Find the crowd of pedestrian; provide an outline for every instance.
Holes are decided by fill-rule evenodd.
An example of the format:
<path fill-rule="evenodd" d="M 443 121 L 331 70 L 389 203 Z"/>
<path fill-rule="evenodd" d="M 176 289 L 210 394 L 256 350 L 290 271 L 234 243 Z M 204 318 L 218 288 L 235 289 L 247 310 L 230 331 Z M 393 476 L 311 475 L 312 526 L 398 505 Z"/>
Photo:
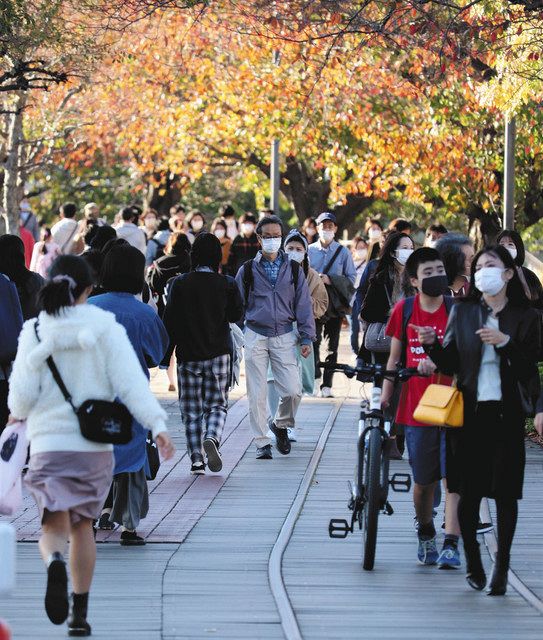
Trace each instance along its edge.
<path fill-rule="evenodd" d="M 388 455 L 400 459 L 407 450 L 414 480 L 413 496 L 419 563 L 457 570 L 462 564 L 458 543 L 462 536 L 468 584 L 479 591 L 487 585 L 476 536 L 491 525 L 478 522 L 481 498 L 495 498 L 497 507 L 498 556 L 488 590 L 491 595 L 504 595 L 524 473 L 524 422 L 534 413 L 536 428 L 543 434 L 543 397 L 538 402 L 543 288 L 536 274 L 526 267 L 523 241 L 517 232 L 504 229 L 494 244 L 475 253 L 471 240 L 436 223 L 427 229 L 417 249 L 413 224 L 398 217 L 387 226 L 373 218 L 349 244 L 339 240 L 337 216 L 327 211 L 290 230 L 269 210 L 239 216 L 229 204 L 209 223 L 205 214 L 175 205 L 167 216 L 132 205 L 123 206 L 110 226 L 95 202 L 85 204 L 80 221 L 75 203 L 63 203 L 54 226 L 40 225 L 26 200 L 21 206 L 20 236 L 0 236 L 0 320 L 7 329 L 0 345 L 0 428 L 24 420 L 31 449 L 25 481 L 41 512 L 40 552 L 47 568 L 45 608 L 52 623 L 68 622 L 70 636 L 91 635 L 86 612 L 95 559 L 94 530 L 121 527 L 121 545 L 145 545 L 137 530 L 149 507 L 148 480 L 156 476 L 156 461 L 150 460 L 149 445 L 154 440 L 165 459 L 175 452 L 166 428 L 166 415 L 149 389 L 149 368 L 160 366 L 168 372 L 169 391 L 177 391 L 192 475 L 222 470 L 221 441 L 227 416 L 229 392 L 239 377 L 239 363 L 244 356 L 250 421 L 257 460 L 272 460 L 273 448 L 287 456 L 298 439 L 297 414 L 303 395 L 333 398 L 333 368 L 337 361 L 342 328 L 349 327 L 351 348 L 357 359 L 388 366 L 418 367 L 420 374 L 400 387 L 385 381 L 382 406 L 395 422 Z M 430 384 L 455 385 L 464 395 L 464 427 L 457 429 L 420 423 L 413 415 Z M 102 411 L 100 424 L 122 424 L 121 411 L 130 412 L 129 435 L 125 441 L 89 438 L 81 408 L 90 404 L 93 411 Z M 444 542 L 439 551 L 434 517 L 443 492 L 445 497 Z M 73 594 L 68 598 L 68 575 L 64 555 L 70 539 L 70 571 Z"/>

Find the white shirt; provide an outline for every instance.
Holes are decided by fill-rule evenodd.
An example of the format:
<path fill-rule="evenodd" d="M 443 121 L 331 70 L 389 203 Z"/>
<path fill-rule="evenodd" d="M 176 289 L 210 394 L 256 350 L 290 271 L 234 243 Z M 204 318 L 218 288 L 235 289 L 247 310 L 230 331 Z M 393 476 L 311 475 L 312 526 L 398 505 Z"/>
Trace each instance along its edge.
<path fill-rule="evenodd" d="M 52 227 L 51 232 L 54 243 L 57 244 L 62 254 L 70 254 L 75 237 L 79 226 L 77 221 L 72 218 L 63 218 Z"/>
<path fill-rule="evenodd" d="M 123 221 L 116 229 L 117 237 L 125 240 L 132 246 L 140 250 L 146 256 L 146 236 L 143 230 L 134 224 L 132 223 Z"/>
<path fill-rule="evenodd" d="M 479 402 L 490 401 L 502 401 L 502 393 L 500 371 L 500 358 L 493 345 L 483 344 L 482 357 L 478 378 L 477 399 Z M 499 330 L 499 320 L 493 316 L 489 315 L 485 327 Z"/>

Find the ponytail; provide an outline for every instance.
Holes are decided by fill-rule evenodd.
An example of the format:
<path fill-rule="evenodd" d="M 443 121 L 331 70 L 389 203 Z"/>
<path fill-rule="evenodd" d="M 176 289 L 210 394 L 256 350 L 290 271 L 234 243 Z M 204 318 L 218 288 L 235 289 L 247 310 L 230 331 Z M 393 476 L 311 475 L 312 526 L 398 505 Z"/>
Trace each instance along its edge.
<path fill-rule="evenodd" d="M 50 268 L 49 279 L 39 293 L 38 297 L 41 308 L 49 315 L 58 315 L 64 308 L 72 306 L 81 295 L 92 283 L 92 275 L 86 262 L 80 257 L 67 255 L 58 257 Z"/>

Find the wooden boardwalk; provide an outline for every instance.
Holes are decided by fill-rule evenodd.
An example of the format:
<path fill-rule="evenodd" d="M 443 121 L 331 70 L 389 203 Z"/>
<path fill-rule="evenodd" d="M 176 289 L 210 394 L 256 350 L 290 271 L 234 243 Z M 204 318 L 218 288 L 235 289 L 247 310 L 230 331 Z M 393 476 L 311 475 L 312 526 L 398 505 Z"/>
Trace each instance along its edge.
<path fill-rule="evenodd" d="M 296 638 L 281 626 L 287 609 L 279 611 L 270 586 L 268 562 L 282 527 L 300 491 L 301 483 L 327 419 L 340 408 L 292 535 L 283 555 L 282 570 L 286 590 L 303 638 L 388 640 L 393 638 L 461 640 L 466 639 L 542 639 L 543 617 L 511 588 L 505 598 L 491 598 L 468 589 L 462 572 L 445 572 L 417 565 L 412 503 L 410 494 L 390 494 L 396 513 L 391 517 L 381 516 L 375 572 L 369 573 L 361 570 L 361 533 L 344 540 L 330 540 L 327 531 L 329 517 L 347 517 L 347 481 L 353 472 L 359 385 L 348 385 L 339 375 L 334 385 L 337 400 L 304 399 L 299 414 L 300 436 L 289 457 L 274 452 L 273 461 L 255 461 L 247 419 L 247 403 L 240 389 L 234 394 L 224 446 L 225 472 L 194 479 L 189 474 L 175 398 L 162 393 L 165 380 L 159 374 L 152 384 L 170 414 L 170 424 L 179 448 L 175 461 L 164 466 L 152 487 L 151 512 L 140 528 L 150 544 L 140 548 L 120 548 L 117 533 L 103 535 L 104 544 L 99 544 L 96 576 L 91 596 L 90 617 L 94 637 L 106 640 L 242 639 Z M 29 501 L 18 519 L 19 538 L 30 542 L 18 544 L 18 587 L 11 597 L 0 597 L 0 616 L 9 620 L 16 640 L 64 638 L 66 629 L 49 624 L 42 607 L 45 575 L 36 544 L 36 515 Z M 543 476 L 543 449 L 529 444 L 526 482 L 513 556 L 514 571 L 539 599 L 543 599 L 543 562 L 541 492 Z M 394 463 L 394 470 L 408 470 L 406 461 Z"/>

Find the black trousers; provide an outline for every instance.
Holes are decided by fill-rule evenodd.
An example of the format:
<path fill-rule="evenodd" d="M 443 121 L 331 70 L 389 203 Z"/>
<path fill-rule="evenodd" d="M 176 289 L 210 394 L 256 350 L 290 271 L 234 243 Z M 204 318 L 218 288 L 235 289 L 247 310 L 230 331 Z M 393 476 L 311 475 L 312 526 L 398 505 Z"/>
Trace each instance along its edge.
<path fill-rule="evenodd" d="M 315 378 L 321 378 L 321 372 L 317 364 L 321 361 L 321 344 L 324 338 L 327 343 L 327 352 L 324 361 L 327 364 L 336 364 L 340 335 L 343 317 L 329 319 L 327 322 L 316 321 L 316 327 L 317 339 L 314 345 L 315 369 Z M 323 373 L 323 379 L 321 387 L 332 387 L 333 377 L 334 373 L 326 368 Z"/>

